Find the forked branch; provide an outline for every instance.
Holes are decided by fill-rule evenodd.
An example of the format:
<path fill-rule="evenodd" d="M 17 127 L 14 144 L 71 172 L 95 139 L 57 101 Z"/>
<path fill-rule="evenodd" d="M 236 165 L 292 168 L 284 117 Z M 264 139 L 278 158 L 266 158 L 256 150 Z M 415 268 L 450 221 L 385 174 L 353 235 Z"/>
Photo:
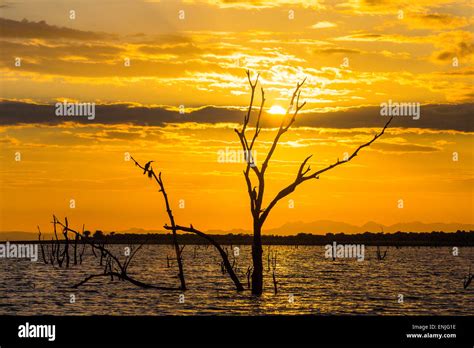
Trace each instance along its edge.
<path fill-rule="evenodd" d="M 306 165 L 308 161 L 313 155 L 307 157 L 300 166 L 296 177 L 294 181 L 279 192 L 263 212 L 260 217 L 261 224 L 263 223 L 267 217 L 272 208 L 277 204 L 277 202 L 291 193 L 295 190 L 297 186 L 306 181 L 312 179 L 319 179 L 319 175 L 342 164 L 347 163 L 357 156 L 360 150 L 371 145 L 373 142 L 383 135 L 386 129 L 392 121 L 393 115 L 386 123 L 382 130 L 377 134 L 369 141 L 361 145 L 345 160 L 338 160 L 332 164 L 324 168 L 313 173 L 311 173 L 311 167 Z"/>

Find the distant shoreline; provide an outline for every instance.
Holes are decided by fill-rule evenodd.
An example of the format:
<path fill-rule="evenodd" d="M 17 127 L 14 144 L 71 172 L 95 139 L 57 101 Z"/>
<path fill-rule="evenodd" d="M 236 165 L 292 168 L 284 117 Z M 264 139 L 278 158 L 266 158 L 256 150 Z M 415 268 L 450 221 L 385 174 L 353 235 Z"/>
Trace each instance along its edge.
<path fill-rule="evenodd" d="M 325 235 L 319 235 L 304 233 L 288 236 L 262 235 L 263 245 L 323 245 L 330 244 L 334 242 L 348 244 L 364 244 L 370 246 L 461 246 L 474 246 L 474 231 L 460 231 L 456 232 L 407 232 L 385 233 L 373 233 L 369 232 L 354 234 L 334 233 L 328 233 Z M 122 233 L 105 235 L 101 234 L 88 237 L 88 238 L 97 242 L 112 244 L 172 244 L 171 234 L 167 233 L 142 234 Z M 210 236 L 222 245 L 252 245 L 252 235 L 242 234 L 210 234 Z M 178 235 L 179 243 L 185 245 L 204 245 L 209 244 L 205 239 L 193 234 L 183 233 Z M 41 241 L 35 240 L 8 240 L 12 243 L 51 243 L 51 236 L 48 235 L 49 238 Z M 6 242 L 0 234 L 0 243 Z"/>

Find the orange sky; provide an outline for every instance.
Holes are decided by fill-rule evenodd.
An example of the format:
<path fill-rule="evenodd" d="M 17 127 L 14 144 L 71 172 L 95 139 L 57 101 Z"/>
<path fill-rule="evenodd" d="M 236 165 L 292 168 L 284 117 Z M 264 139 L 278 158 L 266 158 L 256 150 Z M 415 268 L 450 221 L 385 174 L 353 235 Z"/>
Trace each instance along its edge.
<path fill-rule="evenodd" d="M 162 169 L 178 222 L 206 229 L 250 228 L 251 222 L 241 163 L 218 163 L 218 151 L 239 150 L 235 119 L 225 116 L 248 105 L 249 89 L 244 70 L 261 73 L 260 85 L 266 92 L 266 111 L 286 108 L 295 83 L 307 77 L 301 96 L 307 102 L 302 115 L 306 119 L 285 134 L 270 166 L 266 201 L 293 179 L 300 162 L 312 153 L 311 168 L 322 168 L 369 139 L 386 121 L 379 116 L 358 124 L 356 128 L 331 126 L 331 115 L 376 106 L 389 100 L 422 103 L 421 121 L 394 121 L 393 127 L 370 148 L 365 150 L 352 162 L 323 175 L 320 180 L 307 182 L 273 211 L 265 227 L 274 228 L 293 221 L 333 220 L 361 225 L 369 221 L 390 224 L 415 221 L 473 223 L 473 138 L 469 123 L 454 125 L 438 121 L 426 125 L 423 121 L 432 116 L 429 105 L 443 104 L 448 109 L 473 102 L 472 78 L 474 57 L 472 3 L 463 0 L 358 2 L 234 1 L 208 1 L 157 1 L 79 2 L 73 6 L 62 1 L 28 2 L 9 1 L 1 10 L 1 99 L 24 105 L 51 105 L 64 99 L 105 105 L 94 120 L 78 124 L 67 118 L 62 123 L 44 121 L 46 116 L 33 114 L 0 124 L 0 213 L 0 231 L 33 231 L 38 224 L 47 229 L 51 214 L 69 217 L 73 224 L 106 230 L 122 230 L 133 227 L 157 229 L 167 222 L 157 188 L 123 157 L 126 151 L 142 162 L 156 160 L 155 170 Z M 175 121 L 144 126 L 141 107 L 164 111 L 178 115 Z M 265 128 L 257 145 L 257 163 L 265 154 L 276 129 Z M 137 109 L 137 120 L 118 121 L 124 104 Z M 282 117 L 279 113 L 264 113 L 269 125 L 277 125 Z M 317 127 L 320 114 L 329 117 L 329 126 Z M 404 199 L 404 209 L 397 208 L 398 199 Z M 201 109 L 202 118 L 189 118 Z M 69 199 L 77 201 L 74 209 L 69 208 Z M 453 161 L 453 152 L 459 153 L 459 161 Z M 15 58 L 21 58 L 21 66 L 15 66 Z M 21 161 L 15 161 L 16 152 L 21 153 Z M 184 209 L 177 206 L 180 199 L 184 200 Z M 186 111 L 179 117 L 179 105 Z M 71 9 L 77 18 L 69 18 Z M 215 107 L 207 113 L 205 106 Z"/>

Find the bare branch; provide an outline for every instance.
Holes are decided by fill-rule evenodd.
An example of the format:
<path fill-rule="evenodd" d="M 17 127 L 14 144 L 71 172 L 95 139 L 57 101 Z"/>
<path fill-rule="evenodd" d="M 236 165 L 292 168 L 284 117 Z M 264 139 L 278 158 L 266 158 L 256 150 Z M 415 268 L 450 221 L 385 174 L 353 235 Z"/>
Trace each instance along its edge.
<path fill-rule="evenodd" d="M 358 153 L 361 149 L 369 146 L 376 140 L 383 135 L 386 129 L 389 125 L 393 119 L 393 115 L 387 122 L 383 128 L 379 133 L 375 135 L 373 139 L 368 142 L 361 145 L 353 152 L 351 156 L 349 156 L 347 160 L 340 161 L 339 159 L 334 163 L 310 175 L 303 178 L 303 181 L 314 178 L 316 179 L 320 178 L 318 176 L 323 173 L 335 167 L 348 162 L 358 155 Z"/>
<path fill-rule="evenodd" d="M 300 105 L 299 104 L 300 93 L 300 89 L 305 82 L 306 78 L 300 83 L 297 83 L 297 85 L 291 99 L 290 104 L 288 108 L 286 113 L 283 118 L 278 131 L 274 139 L 270 149 L 262 165 L 261 172 L 263 176 L 268 166 L 268 164 L 276 148 L 280 138 L 291 126 L 295 121 L 298 113 L 305 104 L 306 102 Z M 293 108 L 295 97 L 296 99 L 296 108 L 287 125 L 285 126 L 284 124 L 290 113 Z"/>
<path fill-rule="evenodd" d="M 236 287 L 237 291 L 243 291 L 244 289 L 240 281 L 236 275 L 229 261 L 227 253 L 223 250 L 221 246 L 211 237 L 205 233 L 202 232 L 196 229 L 191 225 L 190 227 L 186 227 L 178 225 L 174 227 L 178 230 L 185 232 L 197 234 L 208 241 L 217 249 L 220 254 L 222 258 L 224 267 L 234 283 Z M 166 225 L 163 227 L 167 230 L 172 230 L 172 227 Z"/>
<path fill-rule="evenodd" d="M 38 231 L 39 235 L 38 236 L 38 240 L 40 244 L 41 250 L 43 261 L 46 264 L 49 262 L 47 261 L 44 249 L 44 247 L 41 236 L 41 231 L 39 226 L 37 226 Z"/>
<path fill-rule="evenodd" d="M 254 84 L 252 84 L 252 83 L 249 70 L 246 71 L 246 72 L 251 89 L 251 97 L 249 106 L 247 114 L 245 118 L 244 117 L 244 122 L 243 127 L 241 133 L 244 134 L 247 126 L 250 119 L 250 115 L 252 110 L 254 97 L 256 85 L 257 85 L 259 77 L 259 73 L 258 72 L 257 77 Z"/>
<path fill-rule="evenodd" d="M 119 279 L 128 281 L 133 284 L 139 287 L 152 289 L 165 290 L 181 291 L 181 288 L 157 286 L 149 284 L 144 283 L 130 277 L 128 275 L 112 271 L 107 272 L 98 274 L 90 275 L 80 282 L 74 285 L 73 288 L 77 288 L 86 283 L 90 280 L 99 277 L 116 277 Z"/>
<path fill-rule="evenodd" d="M 391 117 L 380 132 L 373 137 L 370 141 L 359 146 L 352 154 L 347 160 L 343 161 L 337 160 L 337 162 L 309 175 L 307 175 L 310 171 L 310 167 L 304 168 L 307 162 L 312 156 L 307 157 L 300 166 L 297 176 L 294 182 L 290 184 L 279 192 L 263 212 L 260 217 L 260 222 L 263 224 L 272 208 L 276 205 L 278 201 L 285 197 L 294 191 L 298 185 L 310 179 L 319 179 L 319 175 L 344 163 L 348 162 L 357 156 L 358 152 L 363 148 L 369 146 L 377 139 L 384 134 L 386 129 L 392 121 L 393 117 Z"/>
<path fill-rule="evenodd" d="M 265 101 L 265 96 L 263 88 L 261 88 L 261 103 L 257 119 L 255 128 L 255 132 L 250 145 L 248 151 L 252 150 L 252 149 L 254 145 L 255 141 L 259 134 L 261 129 L 260 126 L 260 122 L 261 116 L 263 109 Z"/>
<path fill-rule="evenodd" d="M 164 199 L 167 213 L 172 227 L 176 225 L 172 211 L 170 207 L 168 196 L 166 192 L 162 178 L 161 171 L 157 177 L 151 165 L 152 160 L 146 163 L 145 167 L 140 165 L 132 156 L 131 158 L 136 166 L 144 170 L 144 174 L 147 173 L 150 178 L 154 178 L 160 188 L 159 192 L 161 192 Z M 186 286 L 185 282 L 184 271 L 182 262 L 181 253 L 177 239 L 177 234 L 175 229 L 172 230 L 173 241 L 178 267 L 178 276 L 180 280 L 182 290 L 186 290 Z"/>

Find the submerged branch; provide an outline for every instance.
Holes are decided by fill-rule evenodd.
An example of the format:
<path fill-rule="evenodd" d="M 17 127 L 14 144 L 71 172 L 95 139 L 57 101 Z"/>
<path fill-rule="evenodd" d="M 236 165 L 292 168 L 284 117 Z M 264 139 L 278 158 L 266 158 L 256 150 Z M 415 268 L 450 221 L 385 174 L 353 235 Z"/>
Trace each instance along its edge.
<path fill-rule="evenodd" d="M 244 289 L 240 281 L 234 271 L 232 266 L 229 261 L 227 253 L 223 250 L 221 246 L 212 238 L 208 235 L 196 229 L 191 225 L 190 227 L 186 227 L 178 225 L 175 226 L 176 229 L 184 232 L 193 233 L 199 235 L 207 240 L 217 249 L 221 256 L 223 261 L 223 265 L 234 283 L 236 287 L 237 291 L 243 291 Z M 165 225 L 164 228 L 171 231 L 172 227 Z"/>

